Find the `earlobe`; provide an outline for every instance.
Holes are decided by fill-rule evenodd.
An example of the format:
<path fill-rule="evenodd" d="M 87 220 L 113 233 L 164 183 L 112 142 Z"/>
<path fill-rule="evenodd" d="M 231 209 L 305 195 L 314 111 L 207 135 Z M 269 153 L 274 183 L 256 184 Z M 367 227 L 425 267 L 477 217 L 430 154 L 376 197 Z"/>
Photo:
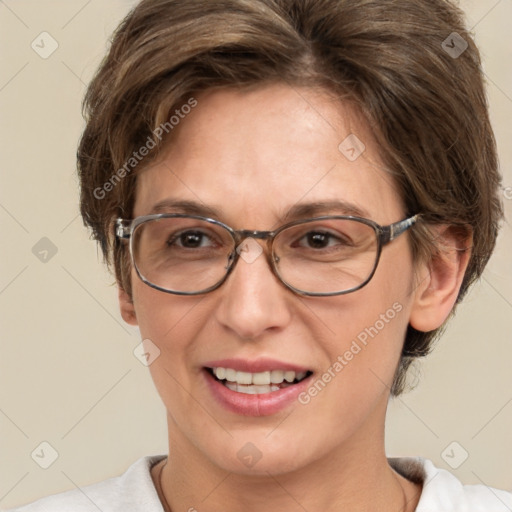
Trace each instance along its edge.
<path fill-rule="evenodd" d="M 134 326 L 138 325 L 134 304 L 132 299 L 130 295 L 118 284 L 118 295 L 120 307 L 121 315 L 124 321 L 130 325 Z"/>
<path fill-rule="evenodd" d="M 429 262 L 422 264 L 418 270 L 418 277 L 410 319 L 410 325 L 418 331 L 427 332 L 437 329 L 444 323 L 449 316 L 454 306 L 470 259 L 472 237 L 465 228 L 462 235 L 461 229 L 448 226 L 439 226 L 434 229 L 436 242 L 439 246 Z"/>

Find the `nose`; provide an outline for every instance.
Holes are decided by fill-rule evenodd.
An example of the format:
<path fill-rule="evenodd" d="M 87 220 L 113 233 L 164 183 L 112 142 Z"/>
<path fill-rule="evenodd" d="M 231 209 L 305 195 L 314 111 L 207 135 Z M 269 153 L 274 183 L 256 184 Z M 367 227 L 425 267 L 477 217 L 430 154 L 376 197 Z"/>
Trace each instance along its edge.
<path fill-rule="evenodd" d="M 272 272 L 262 247 L 254 238 L 248 238 L 243 241 L 237 249 L 240 255 L 237 263 L 225 283 L 216 291 L 219 295 L 219 302 L 216 309 L 216 318 L 225 328 L 235 333 L 237 337 L 246 340 L 255 340 L 266 332 L 279 330 L 287 326 L 291 320 L 290 303 L 292 292 L 287 289 Z"/>

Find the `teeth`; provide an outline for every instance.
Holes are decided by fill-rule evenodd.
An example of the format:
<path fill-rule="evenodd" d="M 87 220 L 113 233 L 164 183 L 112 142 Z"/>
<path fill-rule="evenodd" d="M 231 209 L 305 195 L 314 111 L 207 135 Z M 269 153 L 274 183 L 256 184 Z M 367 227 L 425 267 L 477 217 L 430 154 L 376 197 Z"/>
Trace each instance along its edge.
<path fill-rule="evenodd" d="M 214 369 L 215 376 L 220 380 L 224 380 L 226 377 L 226 369 L 224 368 L 219 368 L 221 367 Z"/>
<path fill-rule="evenodd" d="M 252 385 L 256 387 L 260 386 L 267 387 L 271 385 L 281 384 L 284 382 L 291 383 L 295 380 L 301 381 L 306 376 L 307 372 L 300 372 L 276 370 L 253 373 L 233 370 L 235 369 L 217 367 L 219 368 L 213 368 L 214 375 L 220 380 L 225 380 L 229 383 L 245 385 L 245 386 Z"/>
<path fill-rule="evenodd" d="M 284 378 L 287 382 L 292 383 L 295 378 L 295 372 L 291 371 L 288 371 L 284 372 Z"/>
<path fill-rule="evenodd" d="M 307 372 L 300 372 L 296 374 L 296 378 L 299 382 L 301 380 L 306 376 Z"/>
<path fill-rule="evenodd" d="M 236 382 L 240 384 L 244 384 L 248 385 L 252 384 L 252 374 L 248 372 L 237 371 L 236 374 Z"/>
<path fill-rule="evenodd" d="M 266 371 L 264 372 L 256 373 L 252 374 L 252 384 L 259 385 L 267 385 L 271 384 L 270 371 Z"/>
<path fill-rule="evenodd" d="M 240 385 L 234 382 L 226 382 L 225 384 L 230 390 L 245 394 L 262 394 L 274 392 L 280 390 L 279 386 L 275 385 Z"/>
<path fill-rule="evenodd" d="M 238 385 L 235 383 L 229 382 L 229 381 L 225 383 L 225 384 L 227 388 L 233 391 L 237 391 Z"/>
<path fill-rule="evenodd" d="M 231 382 L 235 382 L 237 373 L 235 370 L 231 369 L 223 369 L 225 372 L 225 379 Z"/>
<path fill-rule="evenodd" d="M 284 380 L 284 371 L 278 370 L 272 370 L 270 373 L 270 382 L 275 384 L 279 384 L 283 382 Z"/>

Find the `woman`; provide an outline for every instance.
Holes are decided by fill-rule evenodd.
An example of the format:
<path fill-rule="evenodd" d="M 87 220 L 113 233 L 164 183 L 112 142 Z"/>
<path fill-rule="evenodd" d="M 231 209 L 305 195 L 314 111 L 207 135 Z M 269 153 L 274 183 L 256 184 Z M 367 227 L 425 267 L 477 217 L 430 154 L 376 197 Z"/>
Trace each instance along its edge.
<path fill-rule="evenodd" d="M 319 0 L 142 0 L 124 21 L 86 96 L 87 125 L 78 151 L 82 214 L 116 273 L 123 320 L 140 328 L 147 363 L 168 415 L 169 456 L 140 458 L 123 476 L 36 502 L 19 511 L 116 510 L 164 511 L 275 510 L 511 511 L 511 494 L 482 486 L 464 486 L 454 477 L 422 458 L 387 459 L 384 450 L 384 424 L 388 398 L 404 392 L 409 364 L 425 354 L 471 283 L 481 274 L 494 246 L 501 212 L 495 145 L 487 114 L 478 52 L 462 21 L 460 12 L 445 0 L 356 1 Z"/>

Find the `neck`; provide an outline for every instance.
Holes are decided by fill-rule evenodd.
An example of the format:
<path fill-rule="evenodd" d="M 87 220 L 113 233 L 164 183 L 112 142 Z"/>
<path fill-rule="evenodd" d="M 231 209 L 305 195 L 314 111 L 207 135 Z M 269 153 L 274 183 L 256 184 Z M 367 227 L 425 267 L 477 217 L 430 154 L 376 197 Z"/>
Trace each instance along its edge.
<path fill-rule="evenodd" d="M 359 440 L 353 439 L 305 467 L 284 473 L 266 471 L 263 475 L 243 474 L 223 470 L 190 447 L 183 436 L 171 437 L 171 457 L 155 470 L 154 479 L 157 475 L 162 487 L 159 491 L 161 500 L 168 503 L 169 512 L 181 510 L 205 512 L 214 512 L 220 510 L 231 512 L 242 510 L 253 512 L 269 509 L 275 509 L 285 512 L 304 510 L 323 510 L 327 512 L 345 510 L 360 512 L 375 509 L 384 512 L 410 512 L 415 510 L 421 491 L 421 486 L 415 485 L 393 471 L 388 464 L 384 450 L 384 433 L 370 438 L 372 442 L 368 443 L 367 433 Z"/>

